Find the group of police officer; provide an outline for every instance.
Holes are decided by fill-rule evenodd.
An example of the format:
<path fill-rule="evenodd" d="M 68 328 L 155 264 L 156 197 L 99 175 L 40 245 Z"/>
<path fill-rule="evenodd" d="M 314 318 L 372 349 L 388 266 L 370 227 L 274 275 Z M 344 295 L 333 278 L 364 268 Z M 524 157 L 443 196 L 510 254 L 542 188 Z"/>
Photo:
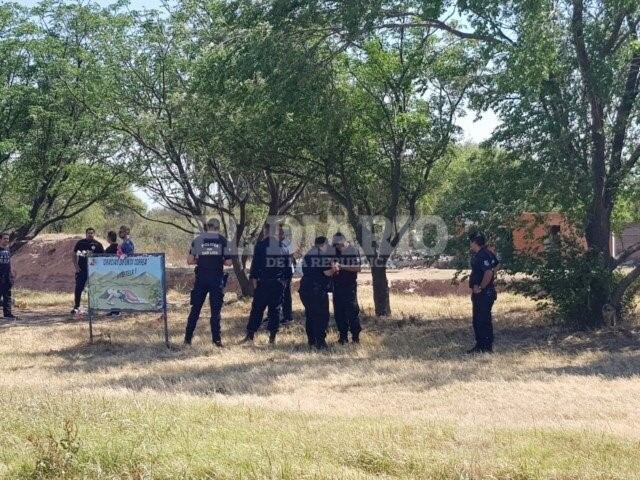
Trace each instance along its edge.
<path fill-rule="evenodd" d="M 330 243 L 326 237 L 317 237 L 313 246 L 302 260 L 303 277 L 300 284 L 299 294 L 305 308 L 307 337 L 310 346 L 319 349 L 327 349 L 326 336 L 329 320 L 329 291 L 333 292 L 334 314 L 339 333 L 339 344 L 348 344 L 350 332 L 352 342 L 359 343 L 361 330 L 357 294 L 357 276 L 361 269 L 360 252 L 340 233 L 336 233 Z M 295 262 L 281 225 L 266 224 L 263 230 L 262 239 L 255 244 L 249 276 L 254 288 L 254 294 L 243 343 L 252 343 L 262 323 L 266 310 L 270 344 L 275 343 L 282 319 L 282 307 L 290 293 L 290 287 Z M 210 304 L 210 317 L 212 340 L 216 346 L 222 347 L 220 320 L 225 288 L 228 277 L 223 268 L 232 264 L 232 256 L 227 240 L 220 232 L 220 221 L 214 218 L 207 221 L 205 231 L 193 240 L 188 257 L 188 263 L 195 266 L 195 279 L 191 297 L 191 309 L 188 317 L 184 343 L 191 344 L 203 304 L 208 296 Z"/>
<path fill-rule="evenodd" d="M 327 348 L 326 336 L 330 318 L 328 293 L 332 291 L 334 316 L 339 334 L 339 344 L 349 344 L 349 333 L 353 343 L 359 343 L 361 330 L 357 290 L 357 278 L 361 268 L 361 257 L 357 248 L 338 232 L 330 240 L 323 236 L 315 238 L 314 246 L 302 258 L 302 277 L 299 288 L 299 294 L 305 310 L 307 340 L 310 347 L 322 350 Z M 262 322 L 266 310 L 270 344 L 274 344 L 281 324 L 282 305 L 289 293 L 295 262 L 281 225 L 265 224 L 260 242 L 255 245 L 250 271 L 254 294 L 243 344 L 252 344 Z M 232 265 L 233 258 L 227 240 L 220 232 L 220 220 L 213 218 L 207 221 L 205 231 L 193 240 L 187 262 L 195 267 L 195 279 L 191 297 L 191 310 L 188 317 L 184 343 L 190 346 L 203 304 L 209 295 L 212 342 L 222 348 L 220 321 L 224 292 L 228 277 L 223 267 Z M 470 239 L 470 247 L 473 254 L 469 286 L 472 292 L 473 322 L 476 344 L 468 353 L 493 352 L 492 308 L 496 299 L 495 274 L 498 264 L 496 256 L 488 249 L 483 234 L 475 234 Z"/>

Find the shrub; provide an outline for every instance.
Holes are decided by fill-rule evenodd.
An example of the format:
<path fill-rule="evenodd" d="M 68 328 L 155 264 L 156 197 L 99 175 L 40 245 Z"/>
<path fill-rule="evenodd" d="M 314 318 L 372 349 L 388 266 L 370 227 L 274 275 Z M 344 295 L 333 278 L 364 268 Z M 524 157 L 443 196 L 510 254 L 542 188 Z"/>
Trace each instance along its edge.
<path fill-rule="evenodd" d="M 65 420 L 62 437 L 56 438 L 52 432 L 44 437 L 31 436 L 29 440 L 36 452 L 36 460 L 31 477 L 38 480 L 43 479 L 60 479 L 69 477 L 76 465 L 76 460 L 80 447 L 78 440 L 78 430 L 76 424 L 70 420 Z"/>

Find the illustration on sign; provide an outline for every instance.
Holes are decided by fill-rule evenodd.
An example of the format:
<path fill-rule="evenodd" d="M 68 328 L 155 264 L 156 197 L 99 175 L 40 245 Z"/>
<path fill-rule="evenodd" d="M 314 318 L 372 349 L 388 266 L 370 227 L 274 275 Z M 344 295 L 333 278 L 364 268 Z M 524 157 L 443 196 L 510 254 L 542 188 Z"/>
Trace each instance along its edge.
<path fill-rule="evenodd" d="M 114 256 L 91 256 L 88 261 L 88 279 L 89 309 L 97 311 L 163 311 L 165 299 L 164 281 L 165 275 L 164 255 L 134 255 L 122 258 Z"/>

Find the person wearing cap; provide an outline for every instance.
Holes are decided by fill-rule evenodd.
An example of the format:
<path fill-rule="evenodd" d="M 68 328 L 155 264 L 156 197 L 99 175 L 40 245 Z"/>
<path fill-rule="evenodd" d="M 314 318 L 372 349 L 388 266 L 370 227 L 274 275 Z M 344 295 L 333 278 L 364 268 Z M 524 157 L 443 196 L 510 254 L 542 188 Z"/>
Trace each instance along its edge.
<path fill-rule="evenodd" d="M 339 334 L 339 344 L 344 345 L 349 342 L 348 333 L 351 332 L 351 341 L 359 344 L 361 328 L 359 317 L 359 308 L 357 294 L 357 280 L 358 274 L 361 270 L 361 258 L 358 249 L 349 242 L 342 233 L 337 232 L 332 239 L 332 245 L 335 249 L 335 256 L 334 260 L 338 270 L 333 276 L 333 297 L 334 315 Z"/>
<path fill-rule="evenodd" d="M 332 262 L 333 258 L 327 238 L 321 235 L 315 239 L 314 246 L 307 252 L 302 261 L 303 276 L 300 283 L 299 292 L 300 298 L 304 306 L 306 322 L 305 326 L 309 346 L 321 350 L 327 348 L 326 339 L 326 334 L 330 318 L 328 294 L 331 284 L 331 277 L 338 273 L 340 267 Z"/>
<path fill-rule="evenodd" d="M 191 309 L 187 321 L 184 341 L 185 345 L 191 345 L 192 340 L 204 301 L 209 295 L 210 311 L 210 321 L 212 340 L 214 345 L 222 348 L 221 331 L 221 312 L 223 304 L 224 292 L 227 278 L 224 273 L 224 266 L 230 266 L 232 262 L 228 249 L 228 241 L 220 232 L 220 220 L 213 218 L 207 221 L 204 232 L 197 236 L 192 242 L 187 261 L 189 265 L 195 265 L 195 276 L 194 285 L 191 295 Z"/>
<path fill-rule="evenodd" d="M 290 251 L 283 243 L 281 239 L 281 226 L 276 227 L 266 223 L 263 230 L 263 239 L 255 245 L 250 271 L 250 277 L 254 286 L 254 293 L 251 310 L 247 326 L 247 333 L 242 343 L 246 344 L 253 343 L 255 334 L 260 326 L 266 309 L 268 317 L 269 343 L 274 345 L 280 325 L 280 312 L 285 288 L 292 276 L 292 264 Z"/>
<path fill-rule="evenodd" d="M 495 254 L 487 248 L 485 237 L 480 233 L 470 234 L 470 249 L 473 255 L 471 261 L 471 273 L 469 279 L 469 288 L 471 289 L 473 325 L 476 343 L 474 347 L 468 351 L 469 354 L 484 353 L 489 353 L 493 351 L 493 344 L 494 338 L 492 320 L 492 308 L 497 296 L 494 281 L 496 272 L 499 262 Z"/>

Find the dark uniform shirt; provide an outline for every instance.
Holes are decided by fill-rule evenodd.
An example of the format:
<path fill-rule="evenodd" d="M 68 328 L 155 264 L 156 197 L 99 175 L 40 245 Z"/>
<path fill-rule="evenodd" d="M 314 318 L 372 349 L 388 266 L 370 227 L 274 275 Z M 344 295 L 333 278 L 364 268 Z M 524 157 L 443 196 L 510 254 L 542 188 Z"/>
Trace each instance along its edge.
<path fill-rule="evenodd" d="M 293 274 L 290 250 L 280 241 L 272 237 L 268 237 L 257 243 L 255 247 L 250 270 L 250 278 L 262 280 L 274 280 L 287 281 L 291 279 Z"/>
<path fill-rule="evenodd" d="M 11 266 L 11 260 L 10 251 L 5 248 L 0 248 L 0 283 L 5 283 L 10 280 Z"/>
<path fill-rule="evenodd" d="M 116 243 L 111 243 L 105 250 L 105 254 L 117 254 L 118 250 L 118 244 Z"/>
<path fill-rule="evenodd" d="M 335 259 L 340 265 L 340 267 L 359 267 L 361 264 L 361 258 L 358 249 L 352 245 L 348 245 L 342 252 L 336 248 L 335 255 Z M 358 273 L 344 270 L 341 269 L 333 278 L 335 288 L 346 287 L 354 287 L 357 283 Z"/>
<path fill-rule="evenodd" d="M 204 233 L 199 235 L 192 241 L 191 248 L 189 253 L 196 258 L 197 262 L 195 270 L 196 275 L 210 277 L 223 277 L 224 262 L 231 258 L 228 254 L 228 242 L 225 237 L 217 233 Z"/>
<path fill-rule="evenodd" d="M 78 264 L 82 272 L 87 272 L 88 268 L 87 258 L 87 254 L 91 253 L 94 254 L 104 254 L 104 249 L 103 245 L 99 242 L 95 240 L 90 241 L 85 238 L 77 242 L 74 248 L 74 253 L 82 252 L 78 257 Z"/>
<path fill-rule="evenodd" d="M 318 289 L 321 291 L 328 291 L 330 288 L 331 278 L 325 275 L 324 272 L 331 270 L 333 258 L 331 254 L 321 252 L 318 247 L 313 247 L 304 257 L 302 261 L 302 266 L 303 276 L 301 280 L 300 289 Z"/>
<path fill-rule="evenodd" d="M 484 247 L 474 255 L 471 261 L 471 274 L 469 280 L 469 287 L 473 289 L 473 286 L 480 285 L 484 276 L 487 271 L 492 270 L 499 264 L 498 260 L 495 254 L 485 247 Z M 495 275 L 494 275 L 486 288 L 493 288 Z"/>

